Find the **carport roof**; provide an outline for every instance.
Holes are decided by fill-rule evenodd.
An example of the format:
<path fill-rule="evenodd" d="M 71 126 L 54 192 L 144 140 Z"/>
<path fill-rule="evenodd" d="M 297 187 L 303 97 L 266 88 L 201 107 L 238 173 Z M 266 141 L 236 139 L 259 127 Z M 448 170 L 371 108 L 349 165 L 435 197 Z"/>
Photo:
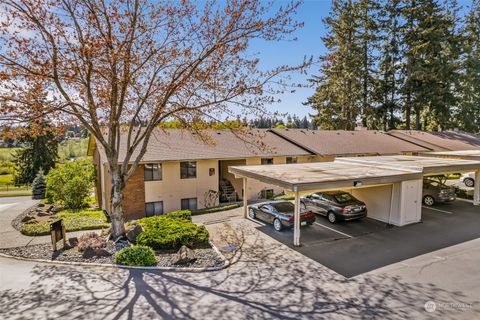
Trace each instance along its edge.
<path fill-rule="evenodd" d="M 380 165 L 398 169 L 420 170 L 425 174 L 441 174 L 451 172 L 455 172 L 473 170 L 480 168 L 480 161 L 430 157 L 420 156 L 405 156 L 399 155 L 397 156 L 360 157 L 354 158 L 338 158 L 338 162 L 351 163 L 355 163 L 375 166 Z"/>
<path fill-rule="evenodd" d="M 292 191 L 302 191 L 324 189 L 345 188 L 352 187 L 358 180 L 363 186 L 385 184 L 409 180 L 421 179 L 424 174 L 439 174 L 449 172 L 465 171 L 480 168 L 480 161 L 410 156 L 377 156 L 373 157 L 352 157 L 338 158 L 333 162 L 324 162 L 274 165 L 238 166 L 229 166 L 229 171 L 237 176 L 255 179 L 267 183 L 279 186 Z"/>
<path fill-rule="evenodd" d="M 454 158 L 461 159 L 480 160 L 480 150 L 463 150 L 459 151 L 446 151 L 434 152 L 422 153 L 422 155 L 436 157 Z"/>
<path fill-rule="evenodd" d="M 408 169 L 395 169 L 378 166 L 371 166 L 359 164 L 336 162 L 324 162 L 293 164 L 269 165 L 241 166 L 233 166 L 229 167 L 229 171 L 237 176 L 250 178 L 282 187 L 289 190 L 296 191 L 302 191 L 331 188 L 341 188 L 352 187 L 355 181 L 361 181 L 362 185 L 375 185 L 392 183 L 407 180 L 420 179 L 422 175 L 421 171 Z"/>

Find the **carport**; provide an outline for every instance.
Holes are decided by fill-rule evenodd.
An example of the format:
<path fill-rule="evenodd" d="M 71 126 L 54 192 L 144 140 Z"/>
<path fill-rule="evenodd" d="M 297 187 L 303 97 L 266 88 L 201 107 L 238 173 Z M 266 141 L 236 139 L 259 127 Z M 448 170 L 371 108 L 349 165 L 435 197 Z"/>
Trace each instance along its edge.
<path fill-rule="evenodd" d="M 444 158 L 480 161 L 480 150 L 462 150 L 460 151 L 450 151 L 432 152 L 421 154 L 423 155 L 431 157 Z M 479 206 L 480 204 L 480 169 L 475 170 L 475 181 L 477 181 L 474 186 L 474 191 L 473 204 Z"/>
<path fill-rule="evenodd" d="M 340 189 L 356 189 L 373 188 L 388 185 L 392 185 L 388 214 L 390 223 L 400 226 L 420 221 L 421 215 L 422 180 L 424 175 L 430 175 L 453 172 L 476 170 L 480 169 L 480 161 L 472 160 L 459 160 L 409 156 L 380 156 L 376 157 L 338 158 L 333 162 L 328 162 L 276 165 L 236 166 L 229 167 L 229 172 L 233 173 L 236 177 L 243 178 L 243 189 L 247 191 L 248 179 L 252 179 L 281 187 L 288 191 L 293 192 L 295 197 L 294 229 L 293 242 L 295 246 L 300 246 L 300 195 L 313 192 Z M 244 215 L 247 219 L 248 205 L 247 200 L 244 196 Z"/>

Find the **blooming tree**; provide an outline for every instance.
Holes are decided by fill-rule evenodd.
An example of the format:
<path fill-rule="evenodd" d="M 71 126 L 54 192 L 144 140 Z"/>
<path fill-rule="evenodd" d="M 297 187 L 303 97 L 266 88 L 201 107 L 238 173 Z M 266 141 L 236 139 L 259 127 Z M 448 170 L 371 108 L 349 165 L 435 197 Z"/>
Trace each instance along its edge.
<path fill-rule="evenodd" d="M 272 90 L 284 90 L 283 74 L 304 68 L 309 62 L 305 61 L 296 66 L 280 66 L 271 70 L 260 70 L 258 57 L 247 50 L 252 40 L 275 41 L 291 38 L 294 31 L 302 25 L 293 18 L 299 2 L 277 4 L 256 0 L 205 1 L 199 6 L 195 1 L 99 0 L 0 0 L 1 11 L 0 22 L 0 105 L 1 119 L 23 121 L 32 117 L 46 116 L 61 121 L 75 120 L 87 128 L 105 154 L 111 176 L 110 214 L 112 222 L 112 232 L 115 237 L 124 234 L 123 193 L 127 180 L 133 174 L 146 150 L 153 130 L 165 121 L 176 119 L 188 125 L 196 119 L 215 118 L 225 114 L 262 112 L 265 104 L 273 101 Z M 48 93 L 41 103 L 31 103 L 36 100 L 34 87 Z M 120 144 L 125 151 L 120 159 Z"/>

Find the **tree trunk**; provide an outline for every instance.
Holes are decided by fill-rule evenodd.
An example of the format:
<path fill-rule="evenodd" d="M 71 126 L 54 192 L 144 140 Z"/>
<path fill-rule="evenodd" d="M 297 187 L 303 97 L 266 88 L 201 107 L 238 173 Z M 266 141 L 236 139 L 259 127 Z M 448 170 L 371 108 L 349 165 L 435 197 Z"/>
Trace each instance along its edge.
<path fill-rule="evenodd" d="M 410 130 L 411 128 L 411 96 L 410 92 L 407 92 L 407 96 L 405 108 L 406 109 L 405 118 L 405 128 L 406 130 Z"/>
<path fill-rule="evenodd" d="M 118 172 L 114 172 L 112 175 L 111 198 L 110 215 L 112 226 L 111 230 L 112 234 L 112 238 L 115 239 L 124 235 L 125 235 L 124 217 L 123 206 L 123 190 L 125 185 L 124 181 Z"/>

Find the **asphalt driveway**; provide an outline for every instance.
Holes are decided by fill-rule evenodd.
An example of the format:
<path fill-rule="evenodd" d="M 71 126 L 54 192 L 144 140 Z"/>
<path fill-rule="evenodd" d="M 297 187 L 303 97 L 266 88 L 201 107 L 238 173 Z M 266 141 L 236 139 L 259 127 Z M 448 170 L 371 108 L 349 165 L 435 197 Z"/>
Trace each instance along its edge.
<path fill-rule="evenodd" d="M 259 230 L 304 255 L 318 262 L 336 272 L 346 277 L 353 277 L 363 273 L 430 252 L 475 239 L 480 237 L 480 209 L 467 202 L 457 201 L 450 204 L 439 205 L 432 208 L 423 207 L 422 222 L 404 227 L 390 227 L 383 223 L 370 219 L 332 224 L 322 217 L 317 217 L 317 223 L 310 227 L 303 227 L 301 231 L 301 247 L 292 247 L 293 234 L 292 230 L 277 232 L 269 225 L 257 227 Z"/>

